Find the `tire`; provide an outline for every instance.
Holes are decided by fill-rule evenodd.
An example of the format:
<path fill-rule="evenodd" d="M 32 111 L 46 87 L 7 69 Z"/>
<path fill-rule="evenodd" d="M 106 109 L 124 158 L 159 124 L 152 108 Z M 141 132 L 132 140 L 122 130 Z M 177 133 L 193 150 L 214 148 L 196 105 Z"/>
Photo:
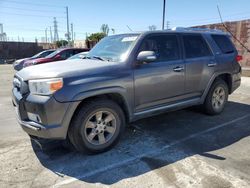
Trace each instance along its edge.
<path fill-rule="evenodd" d="M 221 113 L 223 111 L 228 99 L 228 86 L 226 82 L 224 80 L 220 79 L 216 79 L 212 85 L 208 93 L 204 103 L 203 106 L 205 113 L 211 115 L 217 115 Z"/>
<path fill-rule="evenodd" d="M 73 118 L 72 122 L 69 129 L 68 136 L 70 141 L 77 151 L 81 152 L 94 153 L 98 153 L 107 151 L 117 143 L 125 127 L 125 117 L 123 112 L 119 105 L 114 102 L 114 101 L 106 99 L 96 99 L 96 100 L 88 102 L 81 107 L 77 112 Z"/>

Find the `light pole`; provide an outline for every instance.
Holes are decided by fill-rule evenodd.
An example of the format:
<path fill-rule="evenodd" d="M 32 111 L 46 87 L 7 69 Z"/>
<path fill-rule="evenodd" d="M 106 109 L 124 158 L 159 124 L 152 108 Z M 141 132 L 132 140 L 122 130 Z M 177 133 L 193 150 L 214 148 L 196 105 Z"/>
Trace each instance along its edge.
<path fill-rule="evenodd" d="M 69 24 L 69 18 L 68 7 L 67 5 L 66 10 L 67 24 L 67 36 L 68 46 L 70 43 L 70 37 Z"/>
<path fill-rule="evenodd" d="M 163 15 L 162 26 L 162 30 L 164 30 L 164 29 L 165 25 L 164 27 L 165 23 L 165 12 L 166 0 L 163 0 Z"/>

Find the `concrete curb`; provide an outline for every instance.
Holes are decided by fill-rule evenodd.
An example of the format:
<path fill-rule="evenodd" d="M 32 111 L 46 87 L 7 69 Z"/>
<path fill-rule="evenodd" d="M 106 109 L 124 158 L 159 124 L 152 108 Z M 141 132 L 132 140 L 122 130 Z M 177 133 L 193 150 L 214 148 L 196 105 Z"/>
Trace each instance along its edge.
<path fill-rule="evenodd" d="M 250 77 L 250 67 L 242 67 L 242 76 Z"/>

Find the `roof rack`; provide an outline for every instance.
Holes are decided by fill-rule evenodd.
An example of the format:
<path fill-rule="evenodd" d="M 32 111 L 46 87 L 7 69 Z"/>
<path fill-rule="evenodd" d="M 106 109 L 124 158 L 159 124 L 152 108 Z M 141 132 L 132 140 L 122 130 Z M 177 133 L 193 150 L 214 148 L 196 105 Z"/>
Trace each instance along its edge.
<path fill-rule="evenodd" d="M 224 31 L 216 29 L 201 28 L 191 28 L 179 27 L 175 27 L 170 30 L 179 31 L 190 31 L 205 32 L 220 33 L 225 33 Z"/>

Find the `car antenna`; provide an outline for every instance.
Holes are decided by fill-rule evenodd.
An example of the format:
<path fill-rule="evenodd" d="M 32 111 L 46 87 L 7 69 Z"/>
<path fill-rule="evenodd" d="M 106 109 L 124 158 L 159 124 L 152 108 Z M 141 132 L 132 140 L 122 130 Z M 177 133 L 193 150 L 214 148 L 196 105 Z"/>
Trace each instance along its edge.
<path fill-rule="evenodd" d="M 222 26 L 228 31 L 226 32 L 229 32 L 234 39 L 244 48 L 248 51 L 246 52 L 250 52 L 250 50 L 236 37 L 227 27 L 224 22 L 222 18 L 221 12 L 218 4 L 217 6 L 218 14 L 219 14 Z"/>
<path fill-rule="evenodd" d="M 127 25 L 126 25 L 128 29 L 132 32 L 134 31 Z"/>

